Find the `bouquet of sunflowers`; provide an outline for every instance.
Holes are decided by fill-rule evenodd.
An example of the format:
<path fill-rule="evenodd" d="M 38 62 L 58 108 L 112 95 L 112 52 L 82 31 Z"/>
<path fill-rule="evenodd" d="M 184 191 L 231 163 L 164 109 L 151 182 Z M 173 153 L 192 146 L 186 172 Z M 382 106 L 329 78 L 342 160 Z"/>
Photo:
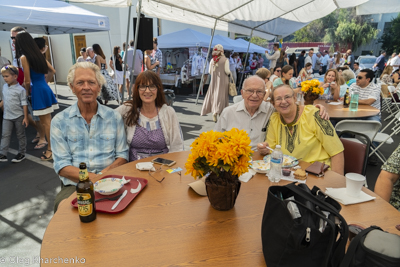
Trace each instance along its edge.
<path fill-rule="evenodd" d="M 234 128 L 229 131 L 223 132 L 224 133 L 211 131 L 202 133 L 191 145 L 191 152 L 185 165 L 187 171 L 186 174 L 191 174 L 195 179 L 202 177 L 209 172 L 213 172 L 218 176 L 224 172 L 228 172 L 237 178 L 239 176 L 247 172 L 250 164 L 251 156 L 253 152 L 250 145 L 250 139 L 245 131 Z"/>
<path fill-rule="evenodd" d="M 311 80 L 303 81 L 301 84 L 301 91 L 305 94 L 323 95 L 324 93 L 324 88 L 320 87 L 320 82 L 316 79 Z"/>

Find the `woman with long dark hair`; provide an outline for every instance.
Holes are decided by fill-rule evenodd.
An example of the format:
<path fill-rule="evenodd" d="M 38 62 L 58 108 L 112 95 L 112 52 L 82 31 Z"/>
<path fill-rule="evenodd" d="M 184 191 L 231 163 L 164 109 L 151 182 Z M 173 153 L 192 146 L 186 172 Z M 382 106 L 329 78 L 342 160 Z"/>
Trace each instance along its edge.
<path fill-rule="evenodd" d="M 120 94 L 122 94 L 123 76 L 123 63 L 122 58 L 120 54 L 121 50 L 119 46 L 115 46 L 113 50 L 113 57 L 112 55 L 109 62 L 111 70 L 114 70 L 115 79 L 114 79 L 119 86 L 119 90 Z M 115 69 L 114 66 L 114 59 L 115 61 Z M 129 76 L 129 74 L 126 75 Z M 129 87 L 129 86 L 130 85 L 126 86 Z"/>
<path fill-rule="evenodd" d="M 48 143 L 47 151 L 44 151 L 41 157 L 42 160 L 52 160 L 52 154 L 50 140 L 50 132 L 51 114 L 54 110 L 59 108 L 58 104 L 53 92 L 46 82 L 45 77 L 49 70 L 55 74 L 55 71 L 51 64 L 47 62 L 30 34 L 24 31 L 20 31 L 16 36 L 15 48 L 17 60 L 20 60 L 24 73 L 24 85 L 28 95 L 31 95 L 33 114 L 34 116 L 38 116 L 45 133 Z"/>
<path fill-rule="evenodd" d="M 105 60 L 105 56 L 99 44 L 93 44 L 92 47 L 95 54 L 94 56 L 95 60 L 95 64 L 99 67 L 102 74 L 106 80 L 106 84 L 102 86 L 101 95 L 102 97 L 105 102 L 106 105 L 109 100 L 115 100 L 119 101 L 119 97 L 117 88 L 116 84 L 109 74 L 107 70 L 107 65 Z"/>
<path fill-rule="evenodd" d="M 129 144 L 129 162 L 154 155 L 169 153 L 170 152 L 183 151 L 184 147 L 183 141 L 183 137 L 176 113 L 172 107 L 167 106 L 161 80 L 155 72 L 149 70 L 140 73 L 136 79 L 133 91 L 133 98 L 116 109 L 122 116 L 124 120 L 128 146 Z"/>

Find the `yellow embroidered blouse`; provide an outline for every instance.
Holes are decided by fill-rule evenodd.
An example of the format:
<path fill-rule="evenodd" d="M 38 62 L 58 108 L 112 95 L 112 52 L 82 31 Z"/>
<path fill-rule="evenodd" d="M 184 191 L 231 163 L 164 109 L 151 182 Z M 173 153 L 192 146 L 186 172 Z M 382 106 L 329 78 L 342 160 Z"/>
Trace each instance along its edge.
<path fill-rule="evenodd" d="M 330 158 L 344 150 L 342 143 L 338 137 L 330 121 L 323 120 L 319 114 L 319 109 L 311 105 L 306 105 L 298 121 L 293 126 L 293 134 L 291 134 L 287 126 L 282 123 L 278 112 L 275 112 L 270 118 L 267 128 L 266 140 L 271 148 L 275 148 L 276 145 L 280 144 L 282 148 L 283 154 L 291 155 L 296 158 L 300 158 L 304 161 L 312 163 L 316 161 L 322 161 L 329 165 L 331 164 Z"/>

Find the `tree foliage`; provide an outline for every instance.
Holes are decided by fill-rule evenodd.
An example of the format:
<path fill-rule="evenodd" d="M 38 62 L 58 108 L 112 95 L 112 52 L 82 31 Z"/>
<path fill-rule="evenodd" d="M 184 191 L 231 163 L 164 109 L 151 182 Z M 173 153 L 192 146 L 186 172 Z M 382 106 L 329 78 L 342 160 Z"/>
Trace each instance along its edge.
<path fill-rule="evenodd" d="M 392 19 L 391 22 L 391 27 L 384 32 L 382 36 L 377 42 L 382 43 L 382 49 L 386 51 L 388 54 L 392 54 L 394 52 L 400 53 L 400 12 L 397 17 Z"/>
<path fill-rule="evenodd" d="M 262 38 L 257 36 L 253 36 L 250 40 L 250 42 L 255 44 L 259 46 L 266 47 L 267 47 L 269 42 L 268 41 L 268 40 Z"/>

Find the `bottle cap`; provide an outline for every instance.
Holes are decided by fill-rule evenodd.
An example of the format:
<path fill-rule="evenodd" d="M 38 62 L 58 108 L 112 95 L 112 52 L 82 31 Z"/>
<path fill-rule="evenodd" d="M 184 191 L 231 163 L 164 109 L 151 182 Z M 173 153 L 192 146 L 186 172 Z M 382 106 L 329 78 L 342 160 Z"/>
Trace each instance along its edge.
<path fill-rule="evenodd" d="M 79 168 L 82 169 L 86 169 L 86 163 L 82 162 L 79 164 Z"/>
<path fill-rule="evenodd" d="M 279 145 L 275 145 L 277 146 L 275 147 L 280 149 L 282 147 Z"/>

